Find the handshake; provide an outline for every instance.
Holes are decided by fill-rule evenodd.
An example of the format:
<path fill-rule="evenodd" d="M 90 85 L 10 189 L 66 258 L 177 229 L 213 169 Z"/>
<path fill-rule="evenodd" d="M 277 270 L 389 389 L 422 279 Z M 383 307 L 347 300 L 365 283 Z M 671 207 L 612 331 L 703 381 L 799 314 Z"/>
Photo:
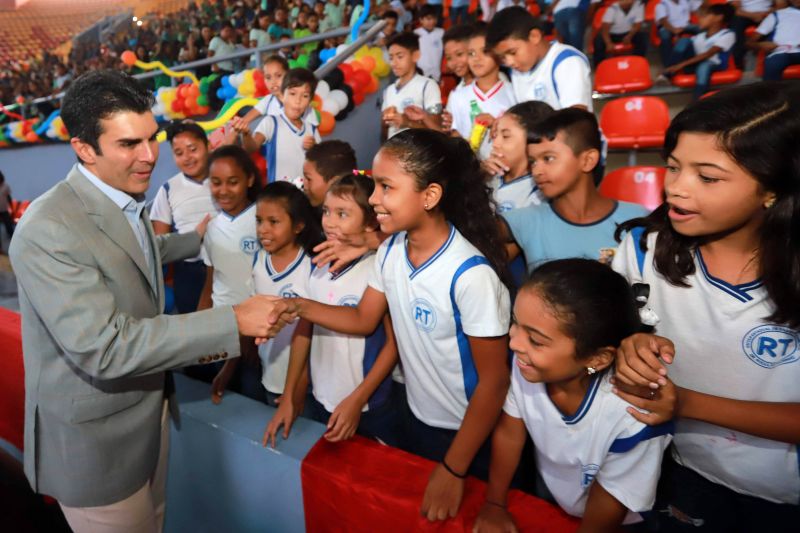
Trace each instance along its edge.
<path fill-rule="evenodd" d="M 297 319 L 300 308 L 298 299 L 284 299 L 274 296 L 256 295 L 233 307 L 240 336 L 256 337 L 256 343 L 260 344 L 266 340 L 275 336 L 283 327 Z"/>

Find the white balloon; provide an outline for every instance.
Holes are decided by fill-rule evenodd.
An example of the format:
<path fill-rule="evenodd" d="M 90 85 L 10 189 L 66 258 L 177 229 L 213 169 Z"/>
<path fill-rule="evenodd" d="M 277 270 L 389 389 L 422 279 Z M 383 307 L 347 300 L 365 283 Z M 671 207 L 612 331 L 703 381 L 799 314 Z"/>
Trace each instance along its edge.
<path fill-rule="evenodd" d="M 337 89 L 330 92 L 329 97 L 335 100 L 340 110 L 345 109 L 348 104 L 348 98 L 346 93 L 341 90 Z"/>
<path fill-rule="evenodd" d="M 236 74 L 230 75 L 229 81 L 231 86 L 237 88 L 240 86 L 243 80 L 243 72 L 241 72 Z"/>
<path fill-rule="evenodd" d="M 341 111 L 341 109 L 336 99 L 330 96 L 323 100 L 322 106 L 322 110 L 330 113 L 335 116 L 337 114 Z"/>
<path fill-rule="evenodd" d="M 320 80 L 317 85 L 315 93 L 317 95 L 324 100 L 329 94 L 331 90 L 329 84 L 324 80 Z"/>

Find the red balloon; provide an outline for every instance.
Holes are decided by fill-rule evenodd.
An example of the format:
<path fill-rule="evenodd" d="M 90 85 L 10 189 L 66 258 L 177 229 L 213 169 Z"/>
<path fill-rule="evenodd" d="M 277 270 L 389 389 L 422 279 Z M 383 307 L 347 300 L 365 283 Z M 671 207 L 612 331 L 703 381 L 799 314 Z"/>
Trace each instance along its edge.
<path fill-rule="evenodd" d="M 358 70 L 354 72 L 353 77 L 354 80 L 362 90 L 367 87 L 370 83 L 371 79 L 371 75 L 367 71 L 363 70 Z"/>
<path fill-rule="evenodd" d="M 354 91 L 353 94 L 353 100 L 356 106 L 360 105 L 364 101 L 365 97 L 365 93 L 362 91 Z"/>
<path fill-rule="evenodd" d="M 172 111 L 177 113 L 178 112 L 182 112 L 183 110 L 183 100 L 179 99 L 176 98 L 171 104 Z"/>
<path fill-rule="evenodd" d="M 352 66 L 347 63 L 343 63 L 338 66 L 338 67 L 342 72 L 345 76 L 346 78 L 349 73 L 351 76 L 354 70 Z"/>
<path fill-rule="evenodd" d="M 347 85 L 352 91 L 354 95 L 357 92 L 361 92 L 361 89 L 359 85 L 353 80 L 345 80 L 345 85 Z"/>
<path fill-rule="evenodd" d="M 137 58 L 134 52 L 129 50 L 127 50 L 122 53 L 120 57 L 123 63 L 128 66 L 132 66 L 137 62 Z"/>

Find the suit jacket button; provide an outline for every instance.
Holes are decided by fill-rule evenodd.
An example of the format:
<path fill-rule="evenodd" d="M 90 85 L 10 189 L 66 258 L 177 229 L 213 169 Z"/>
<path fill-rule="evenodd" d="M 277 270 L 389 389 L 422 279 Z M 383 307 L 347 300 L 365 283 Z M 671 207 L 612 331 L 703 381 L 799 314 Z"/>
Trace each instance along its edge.
<path fill-rule="evenodd" d="M 215 362 L 216 361 L 220 359 L 220 354 L 214 354 L 212 358 Z"/>
<path fill-rule="evenodd" d="M 221 355 L 222 359 L 226 359 L 228 357 L 228 353 L 227 352 L 223 352 Z"/>

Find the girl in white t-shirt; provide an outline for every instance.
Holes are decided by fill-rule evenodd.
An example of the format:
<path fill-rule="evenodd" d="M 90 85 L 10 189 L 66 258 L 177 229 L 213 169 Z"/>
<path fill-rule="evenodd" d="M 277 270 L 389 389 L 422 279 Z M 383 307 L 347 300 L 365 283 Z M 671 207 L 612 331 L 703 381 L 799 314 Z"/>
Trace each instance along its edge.
<path fill-rule="evenodd" d="M 315 213 L 307 197 L 295 186 L 286 182 L 275 182 L 266 186 L 256 199 L 255 220 L 257 237 L 261 247 L 256 253 L 251 263 L 251 274 L 249 286 L 251 293 L 283 297 L 308 297 L 308 281 L 313 269 L 310 258 L 314 247 L 320 242 L 322 235 Z M 297 323 L 292 323 L 283 328 L 276 336 L 257 346 L 261 365 L 261 383 L 265 391 L 267 403 L 274 406 L 283 392 L 286 379 L 291 341 Z M 238 359 L 227 360 L 214 385 L 214 393 L 221 397 L 222 392 L 237 368 Z"/>
<path fill-rule="evenodd" d="M 295 331 L 284 392 L 287 399 L 281 403 L 265 431 L 264 442 L 271 441 L 274 447 L 276 433 L 283 426 L 283 437 L 287 438 L 292 424 L 303 409 L 309 377 L 312 384 L 312 393 L 307 410 L 312 418 L 328 426 L 325 438 L 333 442 L 347 439 L 356 433 L 369 437 L 375 437 L 390 445 L 397 445 L 397 418 L 394 406 L 390 400 L 392 385 L 391 373 L 397 362 L 398 356 L 390 319 L 387 314 L 375 331 L 365 336 L 342 334 L 301 319 Z M 378 227 L 375 213 L 368 201 L 374 189 L 374 182 L 366 176 L 350 174 L 339 178 L 329 186 L 322 208 L 322 225 L 328 241 L 345 240 L 354 235 L 376 231 Z M 308 298 L 325 304 L 356 307 L 367 287 L 369 278 L 374 268 L 375 253 L 369 252 L 333 273 L 327 266 L 314 269 L 308 281 Z"/>
<path fill-rule="evenodd" d="M 547 487 L 559 505 L 570 515 L 582 518 L 580 530 L 590 532 L 616 532 L 619 526 L 643 521 L 640 512 L 651 510 L 654 502 L 663 453 L 669 442 L 672 429 L 671 422 L 652 427 L 629 416 L 630 405 L 612 392 L 611 369 L 619 342 L 641 328 L 634 294 L 624 278 L 603 264 L 587 259 L 564 259 L 546 263 L 536 269 L 517 295 L 510 344 L 514 353 L 511 385 L 502 414 L 492 436 L 492 461 L 486 500 L 475 525 L 475 531 L 513 531 L 513 518 L 505 508 L 508 488 L 521 457 L 528 432 L 533 440 L 537 467 Z"/>
<path fill-rule="evenodd" d="M 207 271 L 206 279 L 198 305 L 198 310 L 224 305 L 236 305 L 250 296 L 249 280 L 253 258 L 260 247 L 256 234 L 254 202 L 261 187 L 257 176 L 258 170 L 246 152 L 238 146 L 222 146 L 209 155 L 209 176 L 211 194 L 220 211 L 209 223 L 203 246 Z M 260 387 L 257 380 L 245 387 L 248 394 L 260 394 Z M 253 343 L 243 343 L 243 354 Z M 212 399 L 218 399 L 215 393 L 212 384 Z"/>
<path fill-rule="evenodd" d="M 727 89 L 689 106 L 674 119 L 666 135 L 664 153 L 667 159 L 666 202 L 649 216 L 624 223 L 619 231 L 630 230 L 614 259 L 613 267 L 649 293 L 648 306 L 658 319 L 655 334 L 637 334 L 622 342 L 617 361 L 619 388 L 644 397 L 621 394 L 632 403 L 655 413 L 670 412 L 659 404 L 668 375 L 677 387 L 676 427 L 671 459 L 666 461 L 657 506 L 666 522 L 660 531 L 684 531 L 688 522 L 698 531 L 796 531 L 800 518 L 800 482 L 797 445 L 800 441 L 800 228 L 800 160 L 797 156 L 797 140 L 800 136 L 800 108 L 796 86 L 774 82 Z M 663 415 L 636 415 L 638 419 L 657 422 Z"/>
<path fill-rule="evenodd" d="M 430 129 L 409 129 L 395 135 L 384 144 L 372 163 L 375 190 L 370 199 L 382 232 L 393 235 L 379 247 L 370 284 L 356 307 L 337 307 L 299 298 L 291 302 L 291 310 L 312 323 L 349 335 L 369 335 L 390 310 L 407 389 L 403 445 L 409 450 L 439 462 L 432 471 L 422 504 L 422 513 L 433 521 L 455 515 L 462 499 L 465 477 L 471 466 L 479 469 L 487 464 L 488 449 L 481 449 L 499 414 L 508 385 L 507 334 L 510 307 L 509 293 L 500 276 L 504 274 L 506 258 L 484 176 L 478 161 L 466 141 Z"/>

